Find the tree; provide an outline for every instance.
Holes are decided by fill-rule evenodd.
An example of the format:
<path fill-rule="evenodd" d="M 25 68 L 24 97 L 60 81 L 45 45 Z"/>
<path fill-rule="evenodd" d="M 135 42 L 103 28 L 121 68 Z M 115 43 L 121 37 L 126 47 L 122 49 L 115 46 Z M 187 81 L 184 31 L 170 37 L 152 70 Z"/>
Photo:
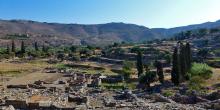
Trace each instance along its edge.
<path fill-rule="evenodd" d="M 192 65 L 192 60 L 191 49 L 190 44 L 188 41 L 186 44 L 186 48 L 185 46 L 186 50 L 186 63 L 187 69 L 186 67 L 187 73 L 189 71 Z"/>
<path fill-rule="evenodd" d="M 162 83 L 164 82 L 164 78 L 163 69 L 162 63 L 156 60 L 154 66 L 155 64 L 155 66 L 157 69 L 157 75 L 159 76 L 159 80 L 161 84 Z"/>
<path fill-rule="evenodd" d="M 125 53 L 125 49 L 120 48 L 116 48 L 115 50 L 114 48 L 114 54 L 118 56 L 119 56 Z"/>
<path fill-rule="evenodd" d="M 186 31 L 185 34 L 186 38 L 190 38 L 191 35 L 192 37 L 192 31 Z"/>
<path fill-rule="evenodd" d="M 179 85 L 179 73 L 180 75 L 179 62 L 178 49 L 176 46 L 173 53 L 172 67 L 171 78 L 172 82 L 176 85 Z"/>
<path fill-rule="evenodd" d="M 38 44 L 36 41 L 34 45 L 36 51 L 39 51 Z"/>
<path fill-rule="evenodd" d="M 122 69 L 125 80 L 126 79 L 130 78 L 130 76 L 132 73 L 132 69 L 134 65 L 134 63 L 130 61 L 125 61 L 124 60 Z"/>
<path fill-rule="evenodd" d="M 139 78 L 139 83 L 142 84 L 146 85 L 148 89 L 149 87 L 150 89 L 150 83 L 154 82 L 156 77 L 156 74 L 148 69 L 148 68 L 146 65 L 145 72 L 146 70 L 145 74 L 142 74 Z"/>
<path fill-rule="evenodd" d="M 199 37 L 202 37 L 206 35 L 207 33 L 208 35 L 208 29 L 202 28 L 204 29 L 199 29 L 198 32 Z"/>
<path fill-rule="evenodd" d="M 77 49 L 77 47 L 75 46 L 71 46 L 70 49 L 71 52 L 76 53 Z"/>
<path fill-rule="evenodd" d="M 9 54 L 10 54 L 10 48 L 8 44 L 7 46 L 6 53 Z"/>
<path fill-rule="evenodd" d="M 141 51 L 140 47 L 136 46 L 135 46 L 131 48 L 130 51 L 132 53 L 138 53 L 136 52 Z"/>
<path fill-rule="evenodd" d="M 186 49 L 183 43 L 181 41 L 180 43 L 180 51 L 179 56 L 180 60 L 179 58 L 180 64 L 179 62 L 180 66 L 180 80 L 183 81 L 185 80 L 186 76 L 186 71 L 187 73 L 186 67 L 187 69 L 186 58 Z"/>
<path fill-rule="evenodd" d="M 65 54 L 62 52 L 58 51 L 57 59 L 58 59 L 62 61 L 65 59 Z"/>
<path fill-rule="evenodd" d="M 171 64 L 171 59 L 172 59 L 170 54 L 166 54 L 165 53 L 164 58 L 168 64 Z"/>
<path fill-rule="evenodd" d="M 143 72 L 143 67 L 142 56 L 142 52 L 140 51 L 138 51 L 137 56 L 137 65 L 136 63 L 138 73 L 138 77 L 140 77 Z"/>
<path fill-rule="evenodd" d="M 210 28 L 210 33 L 216 33 L 220 31 L 220 29 L 216 28 L 212 28 L 211 30 Z"/>
<path fill-rule="evenodd" d="M 21 43 L 21 53 L 24 54 L 25 52 L 25 45 L 23 40 Z"/>
<path fill-rule="evenodd" d="M 201 60 L 203 63 L 205 58 L 206 59 L 209 53 L 209 50 L 207 49 L 200 49 L 197 54 L 201 59 Z"/>
<path fill-rule="evenodd" d="M 86 57 L 89 57 L 93 55 L 93 51 L 92 51 L 87 48 L 81 48 L 80 52 L 80 56 L 83 55 Z"/>
<path fill-rule="evenodd" d="M 46 53 L 48 52 L 48 48 L 44 45 L 42 47 L 42 51 Z"/>
<path fill-rule="evenodd" d="M 16 49 L 14 40 L 12 40 L 11 49 L 11 51 L 15 53 L 15 51 Z"/>

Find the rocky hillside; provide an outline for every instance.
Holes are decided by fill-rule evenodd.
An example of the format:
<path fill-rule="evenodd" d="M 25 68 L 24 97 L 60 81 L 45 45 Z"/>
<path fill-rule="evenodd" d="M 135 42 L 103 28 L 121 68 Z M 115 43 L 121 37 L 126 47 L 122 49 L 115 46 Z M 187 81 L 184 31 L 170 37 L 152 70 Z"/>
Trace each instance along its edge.
<path fill-rule="evenodd" d="M 220 26 L 220 20 L 219 20 L 215 22 L 208 22 L 200 24 L 197 24 L 185 26 L 172 28 L 167 29 L 163 28 L 156 28 L 152 29 L 153 31 L 159 34 L 160 34 L 161 37 L 170 37 L 175 34 L 178 33 L 183 32 L 181 31 L 195 30 L 204 28 L 208 29 L 215 28 Z"/>
<path fill-rule="evenodd" d="M 25 39 L 28 40 L 38 40 L 45 41 L 49 42 L 53 44 L 57 43 L 58 44 L 64 43 L 69 44 L 73 43 L 76 44 L 84 43 L 89 44 L 108 44 L 114 42 L 119 42 L 123 41 L 132 42 L 136 42 L 158 38 L 160 38 L 160 36 L 156 33 L 145 27 L 131 24 L 117 23 L 112 23 L 95 25 L 91 25 L 69 24 L 47 23 L 35 22 L 35 21 L 13 20 L 7 21 L 5 20 L 1 20 L 0 23 L 0 38 L 6 40 L 13 38 L 7 36 L 14 36 L 14 34 L 22 34 L 27 35 Z"/>
<path fill-rule="evenodd" d="M 133 24 L 117 23 L 112 23 L 92 25 L 70 24 L 49 23 L 23 20 L 0 20 L 0 42 L 3 46 L 5 42 L 9 42 L 12 39 L 20 39 L 25 40 L 30 44 L 36 41 L 40 42 L 42 44 L 55 45 L 55 46 L 59 45 L 86 44 L 106 45 L 115 42 L 119 42 L 123 41 L 130 42 L 140 42 L 148 40 L 164 38 L 170 37 L 179 32 L 189 30 L 201 28 L 211 28 L 220 26 L 220 21 L 214 22 L 210 22 L 202 24 L 180 27 L 168 29 L 159 28 L 155 29 L 150 29 L 146 27 Z"/>

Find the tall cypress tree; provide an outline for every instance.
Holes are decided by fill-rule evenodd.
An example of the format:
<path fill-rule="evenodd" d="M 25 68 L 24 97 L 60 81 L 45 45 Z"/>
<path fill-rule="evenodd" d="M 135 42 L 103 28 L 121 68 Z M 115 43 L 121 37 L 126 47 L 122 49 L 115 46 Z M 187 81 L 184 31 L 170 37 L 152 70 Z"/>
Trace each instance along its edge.
<path fill-rule="evenodd" d="M 189 71 L 191 67 L 192 61 L 191 48 L 189 42 L 187 42 L 186 45 L 186 61 L 187 67 L 187 71 Z"/>
<path fill-rule="evenodd" d="M 34 45 L 36 51 L 39 51 L 38 44 L 36 41 Z"/>
<path fill-rule="evenodd" d="M 10 54 L 10 48 L 8 44 L 7 46 L 6 53 L 9 54 Z"/>
<path fill-rule="evenodd" d="M 12 40 L 11 49 L 12 52 L 15 52 L 16 49 L 14 40 Z"/>
<path fill-rule="evenodd" d="M 178 49 L 179 48 L 175 47 L 173 55 L 172 63 L 172 67 L 171 78 L 172 81 L 175 85 L 179 85 L 179 81 L 180 71 L 179 60 Z"/>
<path fill-rule="evenodd" d="M 138 73 L 138 77 L 140 77 L 143 72 L 143 67 L 142 56 L 142 52 L 140 51 L 138 51 L 137 56 L 137 65 L 136 63 Z"/>
<path fill-rule="evenodd" d="M 23 40 L 21 43 L 21 52 L 23 55 L 26 51 L 25 50 L 25 45 Z"/>
<path fill-rule="evenodd" d="M 180 73 L 181 71 L 180 76 L 180 80 L 183 81 L 185 80 L 186 76 L 187 69 L 186 56 L 186 49 L 183 43 L 181 41 L 180 43 L 180 51 L 179 56 L 180 60 L 179 58 L 180 64 Z"/>

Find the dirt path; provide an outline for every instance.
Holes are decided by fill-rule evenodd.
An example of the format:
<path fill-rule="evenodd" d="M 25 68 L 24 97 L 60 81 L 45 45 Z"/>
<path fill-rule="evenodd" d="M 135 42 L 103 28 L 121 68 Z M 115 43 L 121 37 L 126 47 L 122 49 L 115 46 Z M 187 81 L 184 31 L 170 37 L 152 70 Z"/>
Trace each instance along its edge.
<path fill-rule="evenodd" d="M 48 73 L 34 72 L 35 73 L 30 73 L 22 76 L 13 78 L 9 81 L 4 83 L 4 85 L 8 85 L 19 84 L 29 84 L 39 80 L 50 82 L 54 81 L 62 76 L 60 73 Z"/>
<path fill-rule="evenodd" d="M 219 84 L 220 84 L 220 68 L 214 68 L 213 70 L 213 74 L 211 78 L 206 81 L 206 82 L 209 86 L 213 86 Z"/>

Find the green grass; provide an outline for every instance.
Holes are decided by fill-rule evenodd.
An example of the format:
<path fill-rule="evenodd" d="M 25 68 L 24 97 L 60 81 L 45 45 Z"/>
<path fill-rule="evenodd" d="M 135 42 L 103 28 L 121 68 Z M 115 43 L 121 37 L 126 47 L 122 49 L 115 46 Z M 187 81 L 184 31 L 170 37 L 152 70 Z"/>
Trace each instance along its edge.
<path fill-rule="evenodd" d="M 125 88 L 130 88 L 128 89 L 134 90 L 135 89 L 137 84 L 135 83 L 129 83 L 124 82 L 120 83 L 111 84 L 107 83 L 102 83 L 101 87 L 105 89 L 116 90 L 121 90 Z"/>
<path fill-rule="evenodd" d="M 166 90 L 162 92 L 163 96 L 168 97 L 172 96 L 176 93 L 170 90 Z"/>
<path fill-rule="evenodd" d="M 121 90 L 125 88 L 125 85 L 121 83 L 111 84 L 110 84 L 105 83 L 101 85 L 102 88 L 112 90 Z"/>
<path fill-rule="evenodd" d="M 54 66 L 59 69 L 69 68 L 71 68 L 66 65 L 62 63 L 59 63 Z"/>

